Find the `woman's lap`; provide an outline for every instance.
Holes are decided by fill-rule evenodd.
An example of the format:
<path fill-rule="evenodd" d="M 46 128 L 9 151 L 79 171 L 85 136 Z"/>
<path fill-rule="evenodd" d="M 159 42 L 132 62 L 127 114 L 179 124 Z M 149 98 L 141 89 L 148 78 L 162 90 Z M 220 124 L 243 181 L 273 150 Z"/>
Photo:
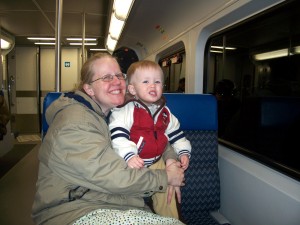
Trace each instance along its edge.
<path fill-rule="evenodd" d="M 82 217 L 76 221 L 73 225 L 86 225 L 90 224 L 97 225 L 97 224 L 101 225 L 105 224 L 114 225 L 153 225 L 151 224 L 160 225 L 184 225 L 178 220 L 173 218 L 167 217 L 163 217 L 153 213 L 140 210 L 126 210 L 126 211 L 106 209 L 100 209 L 92 212 Z"/>

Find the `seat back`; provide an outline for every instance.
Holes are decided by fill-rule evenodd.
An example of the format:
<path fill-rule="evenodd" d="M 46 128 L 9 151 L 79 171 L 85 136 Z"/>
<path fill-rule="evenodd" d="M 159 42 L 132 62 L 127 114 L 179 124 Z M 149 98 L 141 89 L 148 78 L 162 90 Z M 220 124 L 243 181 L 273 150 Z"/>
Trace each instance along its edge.
<path fill-rule="evenodd" d="M 44 137 L 46 135 L 48 128 L 49 127 L 45 117 L 45 114 L 46 110 L 52 102 L 58 98 L 62 93 L 60 92 L 49 92 L 45 97 L 43 102 L 43 106 L 42 123 L 42 135 L 40 136 Z"/>
<path fill-rule="evenodd" d="M 207 225 L 212 224 L 217 224 L 215 220 L 210 216 L 210 212 L 220 209 L 220 188 L 218 164 L 218 141 L 217 132 L 218 128 L 217 113 L 217 103 L 215 97 L 212 95 L 200 94 L 168 94 L 170 93 L 164 95 L 167 100 L 167 105 L 171 111 L 179 120 L 181 124 L 181 128 L 185 133 L 186 138 L 190 140 L 192 147 L 192 151 L 189 168 L 185 173 L 186 184 L 182 189 L 182 197 L 181 212 L 182 220 L 187 224 L 203 224 Z"/>
<path fill-rule="evenodd" d="M 219 224 L 210 216 L 210 212 L 220 209 L 220 188 L 218 164 L 218 141 L 217 132 L 218 128 L 217 113 L 217 103 L 214 95 L 198 94 L 164 93 L 167 101 L 167 105 L 175 116 L 178 118 L 181 124 L 181 128 L 185 133 L 186 137 L 190 140 L 192 147 L 192 153 L 189 168 L 185 173 L 186 181 L 186 185 L 182 189 L 182 197 L 181 212 L 182 220 L 187 224 L 197 225 L 200 224 L 206 225 L 213 224 Z M 45 111 L 50 104 L 62 94 L 59 92 L 50 92 L 45 96 L 43 107 L 42 130 L 44 136 L 49 128 L 45 118 Z"/>

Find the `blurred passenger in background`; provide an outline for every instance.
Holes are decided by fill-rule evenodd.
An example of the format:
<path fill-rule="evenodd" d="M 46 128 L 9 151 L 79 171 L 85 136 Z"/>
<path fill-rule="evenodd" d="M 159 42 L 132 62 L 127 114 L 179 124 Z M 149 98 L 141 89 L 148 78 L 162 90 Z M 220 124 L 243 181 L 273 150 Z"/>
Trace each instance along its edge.
<path fill-rule="evenodd" d="M 176 91 L 176 92 L 181 93 L 185 93 L 185 78 L 181 78 L 179 81 L 178 88 Z"/>
<path fill-rule="evenodd" d="M 0 140 L 3 140 L 3 138 L 6 134 L 7 132 L 6 126 L 9 121 L 10 117 L 9 110 L 6 103 L 3 91 L 1 89 L 0 92 Z"/>
<path fill-rule="evenodd" d="M 228 79 L 224 79 L 220 81 L 216 85 L 215 89 L 215 93 L 214 93 L 217 99 L 218 107 L 218 125 L 219 123 L 218 134 L 221 138 L 223 134 L 226 129 L 227 126 L 233 117 L 238 111 L 240 107 L 240 102 L 235 96 L 235 86 L 233 82 Z"/>

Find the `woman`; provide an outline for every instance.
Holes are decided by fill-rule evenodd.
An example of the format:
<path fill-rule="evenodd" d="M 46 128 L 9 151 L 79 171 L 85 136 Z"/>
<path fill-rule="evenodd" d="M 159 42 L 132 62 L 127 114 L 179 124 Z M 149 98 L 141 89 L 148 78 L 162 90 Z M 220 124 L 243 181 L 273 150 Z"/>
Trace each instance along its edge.
<path fill-rule="evenodd" d="M 106 118 L 112 108 L 123 103 L 126 87 L 125 79 L 126 75 L 121 73 L 118 63 L 112 56 L 104 54 L 97 54 L 90 58 L 83 66 L 81 72 L 81 82 L 77 91 L 73 94 L 64 94 L 57 100 L 49 106 L 46 112 L 46 117 L 49 127 L 40 149 L 39 156 L 40 161 L 36 195 L 34 200 L 32 217 L 37 224 L 102 224 L 105 217 L 105 223 L 120 224 L 121 219 L 126 224 L 125 220 L 143 217 L 150 219 L 162 221 L 162 224 L 181 224 L 176 219 L 166 218 L 146 212 L 151 210 L 145 205 L 143 198 L 151 195 L 156 192 L 165 192 L 168 185 L 177 186 L 182 186 L 184 177 L 183 171 L 176 159 L 173 149 L 169 148 L 164 155 L 164 159 L 168 157 L 166 170 L 132 169 L 128 167 L 125 161 L 114 152 L 111 145 L 110 133 L 106 122 Z"/>

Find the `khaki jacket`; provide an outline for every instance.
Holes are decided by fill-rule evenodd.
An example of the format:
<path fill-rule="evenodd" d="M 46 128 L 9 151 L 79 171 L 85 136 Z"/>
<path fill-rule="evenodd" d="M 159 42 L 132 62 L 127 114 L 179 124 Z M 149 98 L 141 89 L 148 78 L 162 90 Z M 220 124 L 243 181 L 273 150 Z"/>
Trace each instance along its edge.
<path fill-rule="evenodd" d="M 143 198 L 151 195 L 155 192 L 165 192 L 167 187 L 167 176 L 165 170 L 151 170 L 146 168 L 138 169 L 130 169 L 122 158 L 116 154 L 112 147 L 109 130 L 100 107 L 90 98 L 84 93 L 77 91 L 76 94 L 80 95 L 92 105 L 92 110 L 74 99 L 62 96 L 48 107 L 46 114 L 46 118 L 49 125 L 49 129 L 42 143 L 39 153 L 39 172 L 36 187 L 37 189 L 33 206 L 32 216 L 36 224 L 51 224 L 55 225 L 60 224 L 71 224 L 84 215 L 94 210 L 103 208 L 112 209 L 149 209 L 144 203 Z M 170 147 L 165 153 L 164 158 L 176 158 L 174 150 Z"/>

